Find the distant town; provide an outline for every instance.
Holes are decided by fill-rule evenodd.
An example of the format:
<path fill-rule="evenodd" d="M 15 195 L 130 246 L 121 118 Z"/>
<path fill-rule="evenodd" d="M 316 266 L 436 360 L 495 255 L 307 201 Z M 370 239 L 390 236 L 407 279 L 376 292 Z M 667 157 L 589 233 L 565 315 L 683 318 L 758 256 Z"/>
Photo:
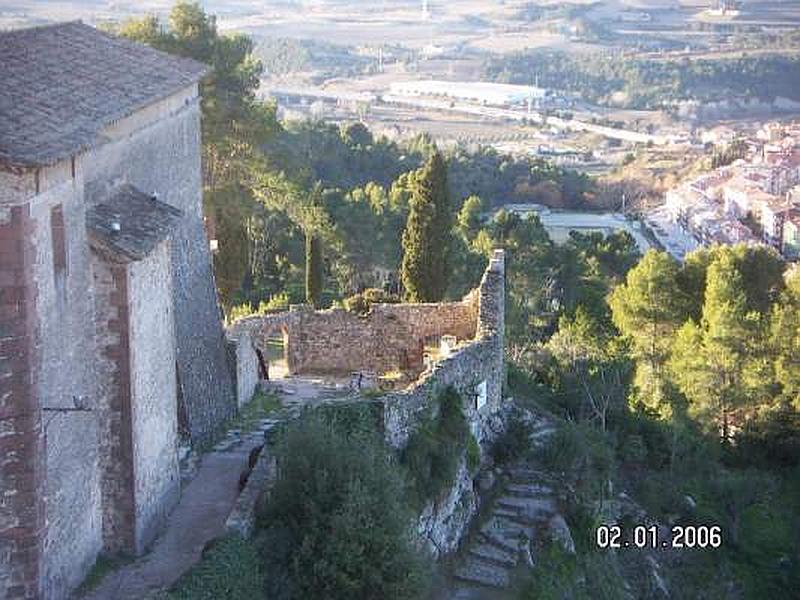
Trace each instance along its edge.
<path fill-rule="evenodd" d="M 684 182 L 666 193 L 664 206 L 656 211 L 652 220 L 653 229 L 664 245 L 681 258 L 687 244 L 681 245 L 681 234 L 658 225 L 658 217 L 665 216 L 683 232 L 691 236 L 690 247 L 693 241 L 700 245 L 748 243 L 769 245 L 777 250 L 787 259 L 796 260 L 800 255 L 800 124 L 781 125 L 777 123 L 769 123 L 760 129 L 753 138 L 737 138 L 729 141 L 728 148 L 734 156 L 737 152 L 742 154 L 731 162 Z"/>

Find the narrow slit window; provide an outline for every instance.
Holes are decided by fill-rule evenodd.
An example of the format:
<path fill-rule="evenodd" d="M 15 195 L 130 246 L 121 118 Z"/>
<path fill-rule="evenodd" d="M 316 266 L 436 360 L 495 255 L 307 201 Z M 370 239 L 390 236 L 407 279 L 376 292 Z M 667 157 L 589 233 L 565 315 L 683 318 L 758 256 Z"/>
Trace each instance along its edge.
<path fill-rule="evenodd" d="M 67 257 L 64 219 L 62 206 L 59 205 L 52 208 L 51 213 L 51 229 L 53 249 L 53 264 L 56 275 L 60 273 L 66 274 L 67 268 Z"/>

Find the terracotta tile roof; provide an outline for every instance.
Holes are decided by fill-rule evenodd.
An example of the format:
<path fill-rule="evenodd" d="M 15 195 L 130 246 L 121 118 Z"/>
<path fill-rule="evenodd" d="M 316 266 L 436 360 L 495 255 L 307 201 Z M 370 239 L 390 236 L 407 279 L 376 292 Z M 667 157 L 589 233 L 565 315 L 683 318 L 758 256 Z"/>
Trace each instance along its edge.
<path fill-rule="evenodd" d="M 86 219 L 91 246 L 116 262 L 127 262 L 141 260 L 151 253 L 156 246 L 170 235 L 177 225 L 183 214 L 180 210 L 164 203 L 130 185 L 126 184 L 117 189 L 107 201 L 91 207 L 87 210 Z"/>
<path fill-rule="evenodd" d="M 170 55 L 143 45 L 109 35 L 79 22 L 70 22 L 55 25 L 0 33 L 0 163 L 20 167 L 34 167 L 50 164 L 73 155 L 95 143 L 102 128 L 199 80 L 208 71 L 206 66 L 193 60 Z"/>

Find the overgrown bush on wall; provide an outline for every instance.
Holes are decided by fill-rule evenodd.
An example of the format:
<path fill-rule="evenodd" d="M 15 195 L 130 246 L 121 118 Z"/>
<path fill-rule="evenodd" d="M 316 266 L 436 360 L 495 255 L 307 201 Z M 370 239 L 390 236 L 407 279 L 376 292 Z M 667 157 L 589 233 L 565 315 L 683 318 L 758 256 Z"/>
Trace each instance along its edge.
<path fill-rule="evenodd" d="M 267 576 L 267 597 L 271 599 L 348 600 L 355 598 L 408 600 L 424 597 L 429 578 L 424 557 L 414 547 L 411 528 L 412 514 L 407 505 L 405 484 L 395 458 L 377 431 L 370 427 L 372 416 L 369 411 L 339 411 L 312 413 L 288 428 L 275 448 L 278 464 L 278 477 L 265 512 L 260 517 L 259 528 L 264 539 L 262 546 Z"/>
<path fill-rule="evenodd" d="M 528 450 L 530 444 L 529 439 L 530 429 L 520 418 L 511 418 L 504 433 L 496 439 L 491 448 L 491 454 L 494 461 L 498 463 L 503 463 L 511 461 L 520 457 Z"/>
<path fill-rule="evenodd" d="M 400 300 L 398 296 L 375 288 L 368 288 L 362 292 L 344 299 L 343 303 L 346 310 L 360 314 L 366 314 L 370 311 L 372 304 L 381 303 L 398 303 Z"/>
<path fill-rule="evenodd" d="M 462 398 L 454 388 L 448 387 L 437 398 L 439 412 L 437 417 L 426 422 L 410 436 L 408 443 L 401 457 L 401 462 L 407 471 L 413 503 L 418 507 L 428 501 L 436 499 L 454 482 L 459 464 L 466 450 L 471 434 L 462 409 Z"/>

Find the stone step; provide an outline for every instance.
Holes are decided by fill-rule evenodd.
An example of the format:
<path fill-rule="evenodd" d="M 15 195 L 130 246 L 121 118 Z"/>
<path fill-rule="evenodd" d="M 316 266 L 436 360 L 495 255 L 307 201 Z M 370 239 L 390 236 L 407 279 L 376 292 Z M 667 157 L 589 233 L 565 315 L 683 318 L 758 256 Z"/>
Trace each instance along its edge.
<path fill-rule="evenodd" d="M 485 561 L 501 566 L 511 568 L 515 567 L 518 561 L 518 557 L 517 553 L 490 543 L 482 543 L 470 547 L 469 554 Z"/>
<path fill-rule="evenodd" d="M 498 500 L 498 503 L 501 507 L 518 512 L 514 520 L 527 524 L 535 524 L 548 519 L 553 515 L 557 513 L 557 508 L 554 498 L 547 496 L 541 496 L 536 498 L 526 497 L 517 497 L 507 496 Z"/>
<path fill-rule="evenodd" d="M 514 541 L 511 547 L 515 552 L 518 546 L 517 542 L 521 535 L 529 539 L 532 535 L 533 529 L 531 526 L 514 519 L 491 517 L 480 529 L 481 533 L 487 534 L 497 532 Z"/>
<path fill-rule="evenodd" d="M 525 499 L 528 503 L 520 512 L 520 518 L 524 523 L 533 524 L 537 524 L 548 520 L 554 515 L 558 513 L 558 508 L 554 499 L 549 497 L 541 497 L 537 499 Z"/>
<path fill-rule="evenodd" d="M 554 432 L 554 430 L 548 430 L 542 430 L 535 433 L 531 433 L 528 437 L 529 443 L 535 446 L 540 446 L 544 445 Z"/>
<path fill-rule="evenodd" d="M 543 471 L 527 466 L 517 464 L 507 465 L 505 470 L 508 475 L 512 477 L 527 478 L 534 478 L 539 479 L 544 475 Z"/>
<path fill-rule="evenodd" d="M 541 471 L 529 468 L 511 467 L 506 471 L 513 483 L 529 484 L 532 483 L 543 483 L 546 479 L 545 474 Z"/>
<path fill-rule="evenodd" d="M 531 429 L 532 432 L 535 432 L 545 430 L 556 430 L 556 425 L 549 420 L 544 419 L 540 419 L 535 423 Z"/>
<path fill-rule="evenodd" d="M 491 514 L 497 517 L 504 518 L 508 518 L 513 519 L 518 517 L 519 513 L 515 510 L 510 510 L 505 508 L 499 507 L 495 507 Z"/>
<path fill-rule="evenodd" d="M 498 498 L 496 502 L 497 506 L 507 510 L 516 512 L 518 514 L 526 507 L 530 499 L 517 496 L 506 495 Z"/>
<path fill-rule="evenodd" d="M 510 574 L 508 569 L 482 560 L 475 557 L 468 557 L 455 571 L 454 575 L 457 579 L 493 588 L 507 588 L 510 583 Z"/>
<path fill-rule="evenodd" d="M 501 550 L 508 552 L 517 552 L 520 545 L 519 540 L 500 531 L 496 531 L 494 532 L 482 532 L 479 537 L 486 544 L 494 546 Z"/>
<path fill-rule="evenodd" d="M 538 498 L 544 496 L 551 496 L 553 492 L 552 488 L 544 484 L 532 483 L 511 483 L 505 486 L 505 490 L 508 495 L 512 496 L 534 498 Z"/>

